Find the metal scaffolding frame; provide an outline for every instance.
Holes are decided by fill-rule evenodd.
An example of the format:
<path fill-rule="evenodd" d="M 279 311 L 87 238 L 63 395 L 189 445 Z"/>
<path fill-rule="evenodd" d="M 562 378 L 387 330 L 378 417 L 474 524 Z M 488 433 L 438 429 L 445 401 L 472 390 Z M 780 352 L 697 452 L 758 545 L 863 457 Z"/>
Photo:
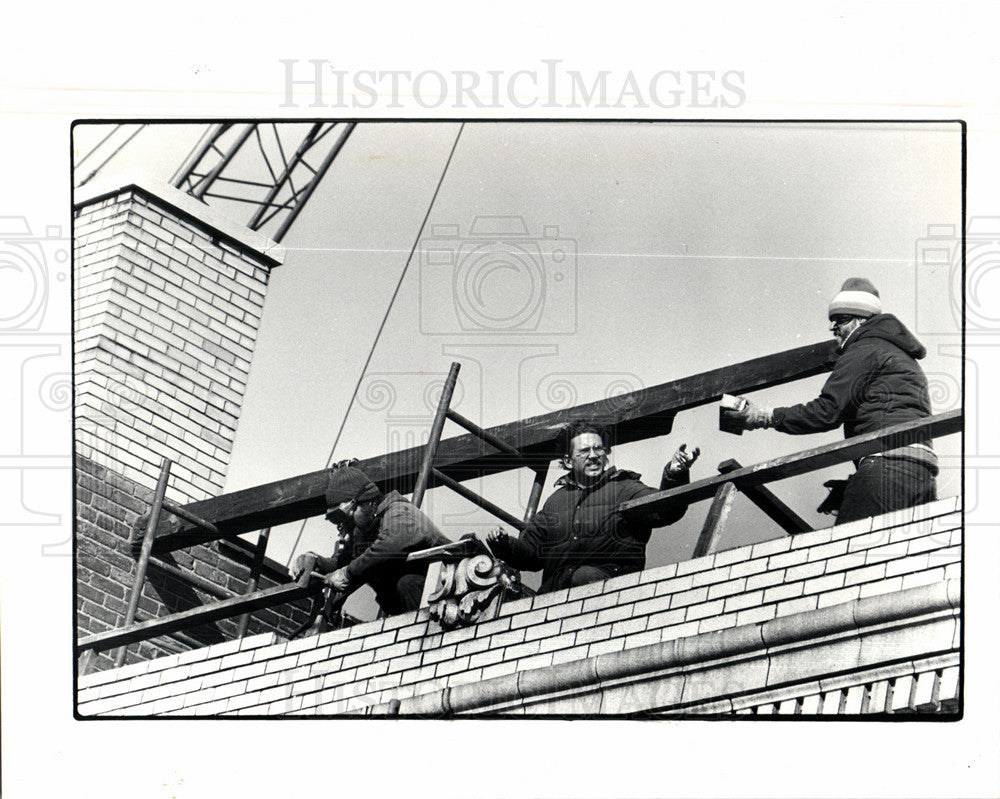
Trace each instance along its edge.
<path fill-rule="evenodd" d="M 206 203 L 213 199 L 241 203 L 253 207 L 247 225 L 250 229 L 263 232 L 278 243 L 282 240 L 355 128 L 357 123 L 326 122 L 322 123 L 279 123 L 265 123 L 219 123 L 212 126 L 171 179 L 172 185 Z M 297 138 L 289 137 L 289 130 L 305 127 Z"/>

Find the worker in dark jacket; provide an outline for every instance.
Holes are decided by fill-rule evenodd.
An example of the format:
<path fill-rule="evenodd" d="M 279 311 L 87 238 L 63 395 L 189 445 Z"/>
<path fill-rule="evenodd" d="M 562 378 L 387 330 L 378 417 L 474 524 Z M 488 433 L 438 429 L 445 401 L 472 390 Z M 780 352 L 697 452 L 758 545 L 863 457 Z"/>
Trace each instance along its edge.
<path fill-rule="evenodd" d="M 927 355 L 924 347 L 895 316 L 883 313 L 877 288 L 865 278 L 849 278 L 829 306 L 830 327 L 839 344 L 840 355 L 818 398 L 805 404 L 771 409 L 749 403 L 742 412 L 745 429 L 771 427 L 788 434 L 802 434 L 832 430 L 841 425 L 847 438 L 930 416 L 931 411 L 926 378 L 917 361 Z M 939 466 L 928 435 L 912 443 L 860 459 L 855 473 L 847 482 L 837 518 L 838 524 L 932 501 L 936 497 L 935 478 Z"/>
<path fill-rule="evenodd" d="M 563 431 L 563 467 L 570 472 L 557 481 L 559 489 L 551 495 L 518 538 L 514 538 L 499 528 L 488 534 L 488 542 L 496 555 L 516 568 L 543 571 L 540 591 L 545 592 L 606 579 L 641 570 L 645 564 L 645 548 L 653 528 L 673 523 L 684 515 L 687 503 L 679 503 L 657 512 L 643 511 L 624 514 L 617 509 L 624 502 L 656 491 L 640 482 L 640 474 L 609 467 L 608 458 L 611 449 L 607 430 L 593 424 L 575 423 Z M 683 444 L 664 469 L 660 490 L 689 483 L 689 468 L 699 455 L 697 447 L 689 453 Z"/>
<path fill-rule="evenodd" d="M 421 511 L 396 491 L 383 495 L 377 486 L 360 470 L 348 466 L 333 470 L 326 494 L 328 511 L 326 518 L 337 525 L 342 537 L 344 556 L 324 559 L 311 552 L 298 556 L 291 570 L 294 579 L 304 570 L 306 558 L 316 557 L 316 570 L 326 575 L 324 581 L 336 591 L 347 594 L 366 583 L 374 589 L 379 607 L 389 615 L 419 608 L 427 569 L 427 563 L 407 563 L 406 558 L 409 553 L 450 542 Z"/>

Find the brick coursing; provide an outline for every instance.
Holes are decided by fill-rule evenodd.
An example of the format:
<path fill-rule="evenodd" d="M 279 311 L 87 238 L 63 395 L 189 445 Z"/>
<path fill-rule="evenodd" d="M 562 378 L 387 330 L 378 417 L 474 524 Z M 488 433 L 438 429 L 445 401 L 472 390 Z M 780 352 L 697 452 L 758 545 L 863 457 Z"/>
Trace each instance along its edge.
<path fill-rule="evenodd" d="M 75 221 L 75 303 L 76 451 L 141 485 L 153 488 L 163 457 L 174 460 L 168 497 L 184 505 L 219 493 L 222 489 L 261 316 L 271 261 L 249 249 L 240 251 L 143 191 L 128 189 L 77 209 Z"/>
<path fill-rule="evenodd" d="M 198 670 L 187 665 L 194 652 L 151 663 L 162 696 L 131 682 L 147 674 L 141 668 L 81 679 L 78 710 L 82 714 L 137 715 L 215 715 L 362 714 L 374 706 L 459 686 L 732 627 L 764 622 L 804 611 L 960 577 L 962 526 L 957 497 L 905 511 L 727 551 L 561 592 L 555 604 L 551 594 L 507 603 L 498 618 L 461 631 L 441 632 L 428 619 L 426 609 L 288 643 L 266 636 L 244 644 L 254 652 L 250 664 L 263 664 L 267 681 L 254 680 L 247 665 L 226 667 L 222 658 L 233 652 L 224 645 L 201 650 Z M 944 626 L 949 662 L 919 671 L 915 662 L 901 668 L 920 685 L 936 685 L 941 698 L 955 698 L 958 642 Z M 888 689 L 903 690 L 903 671 L 872 679 L 865 708 L 884 708 Z M 828 682 L 810 695 L 809 706 L 836 699 L 837 709 L 861 696 L 850 685 Z M 726 712 L 803 712 L 785 696 L 729 705 Z M 790 571 L 810 562 L 823 564 L 819 572 L 807 578 L 783 582 Z M 774 574 L 774 585 L 788 590 L 770 595 L 750 577 Z M 548 704 L 546 712 L 587 712 L 584 703 Z M 871 691 L 881 691 L 882 706 L 872 700 Z M 942 683 L 952 694 L 940 694 Z"/>
<path fill-rule="evenodd" d="M 76 459 L 76 630 L 80 637 L 121 626 L 125 616 L 129 594 L 136 570 L 136 560 L 129 554 L 132 526 L 140 516 L 148 513 L 153 491 L 80 454 Z M 238 595 L 247 590 L 252 555 L 220 542 L 185 549 L 164 557 Z M 141 596 L 137 621 L 174 613 L 219 599 L 151 564 Z M 131 645 L 126 663 L 146 660 L 231 639 L 236 635 L 238 618 L 232 618 L 186 631 L 192 641 L 163 638 Z M 256 611 L 251 618 L 247 635 L 277 630 L 287 633 L 306 620 L 310 603 L 304 600 L 294 605 Z M 280 574 L 271 566 L 260 579 L 260 590 L 282 582 Z M 113 667 L 113 650 L 98 654 L 92 666 L 99 670 Z"/>

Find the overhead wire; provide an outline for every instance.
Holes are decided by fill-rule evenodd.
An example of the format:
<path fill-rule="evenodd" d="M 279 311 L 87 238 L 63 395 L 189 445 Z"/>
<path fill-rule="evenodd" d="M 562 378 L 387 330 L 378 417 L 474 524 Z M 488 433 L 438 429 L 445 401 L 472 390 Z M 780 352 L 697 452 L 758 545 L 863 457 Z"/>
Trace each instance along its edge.
<path fill-rule="evenodd" d="M 88 183 L 102 169 L 146 127 L 146 123 L 142 123 L 117 148 L 85 177 L 77 186 L 81 187 Z"/>
<path fill-rule="evenodd" d="M 396 300 L 441 188 L 463 131 L 465 123 L 463 121 L 460 126 L 431 198 L 408 256 L 394 289 L 351 395 L 349 402 L 324 467 L 328 469 L 333 462 L 336 449 L 345 427 L 348 418 L 380 338 L 386 325 L 391 310 Z M 290 553 L 287 565 L 291 564 L 308 519 L 304 519 L 301 525 Z"/>

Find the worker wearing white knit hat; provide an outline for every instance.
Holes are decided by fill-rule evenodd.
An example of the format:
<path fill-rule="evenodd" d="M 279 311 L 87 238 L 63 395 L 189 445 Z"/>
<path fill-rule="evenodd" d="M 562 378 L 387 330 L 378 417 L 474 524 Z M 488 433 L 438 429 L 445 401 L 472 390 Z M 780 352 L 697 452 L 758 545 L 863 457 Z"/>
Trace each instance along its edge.
<path fill-rule="evenodd" d="M 748 402 L 739 417 L 745 430 L 770 427 L 789 434 L 805 434 L 832 430 L 842 425 L 847 438 L 930 416 L 931 410 L 926 378 L 917 361 L 926 356 L 926 349 L 895 316 L 883 312 L 878 289 L 866 278 L 848 278 L 829 305 L 830 329 L 839 343 L 840 355 L 818 398 L 799 405 L 770 409 Z M 856 473 L 847 481 L 836 522 L 840 523 L 932 501 L 936 497 L 935 478 L 938 471 L 937 460 L 927 435 L 910 444 L 858 460 Z"/>

